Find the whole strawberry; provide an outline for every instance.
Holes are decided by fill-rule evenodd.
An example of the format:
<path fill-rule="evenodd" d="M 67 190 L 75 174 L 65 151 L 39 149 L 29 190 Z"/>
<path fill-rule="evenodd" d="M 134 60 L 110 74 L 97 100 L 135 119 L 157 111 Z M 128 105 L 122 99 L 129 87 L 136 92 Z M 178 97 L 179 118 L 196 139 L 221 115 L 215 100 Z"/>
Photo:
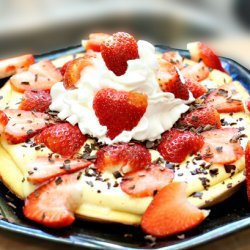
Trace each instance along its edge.
<path fill-rule="evenodd" d="M 66 157 L 70 157 L 77 153 L 82 146 L 85 142 L 86 138 L 81 132 L 77 126 L 74 126 L 68 123 L 62 123 L 60 124 L 56 124 L 43 130 L 40 134 L 35 137 L 35 142 L 38 143 L 44 143 L 52 152 L 57 153 L 61 155 Z"/>
<path fill-rule="evenodd" d="M 119 91 L 109 88 L 98 90 L 94 98 L 93 106 L 95 113 L 98 118 L 101 125 L 106 126 L 108 130 L 107 135 L 110 139 L 114 139 L 118 135 L 125 130 L 129 131 L 133 129 L 137 125 L 144 114 L 146 110 L 148 104 L 147 100 L 147 96 L 143 94 L 135 92 Z"/>
<path fill-rule="evenodd" d="M 187 131 L 182 131 L 175 129 L 171 129 L 173 130 L 168 131 L 163 134 L 161 143 L 158 146 L 158 150 L 165 160 L 173 162 L 180 163 L 185 160 L 185 159 L 189 154 L 194 153 L 196 153 L 203 146 L 204 142 L 201 136 L 193 132 Z"/>
<path fill-rule="evenodd" d="M 137 59 L 139 56 L 137 43 L 134 37 L 127 33 L 123 32 L 118 32 L 106 39 L 104 41 L 101 45 L 101 52 L 103 59 L 105 62 L 108 69 L 114 72 L 117 76 L 121 76 L 122 75 L 126 72 L 127 68 L 127 61 L 130 60 Z"/>

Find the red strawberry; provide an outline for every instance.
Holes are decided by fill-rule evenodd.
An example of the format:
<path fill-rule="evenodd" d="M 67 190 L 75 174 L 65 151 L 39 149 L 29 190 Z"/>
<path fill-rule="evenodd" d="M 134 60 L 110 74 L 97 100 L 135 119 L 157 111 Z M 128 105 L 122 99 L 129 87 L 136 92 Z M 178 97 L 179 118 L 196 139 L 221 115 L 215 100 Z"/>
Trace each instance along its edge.
<path fill-rule="evenodd" d="M 219 70 L 223 72 L 227 73 L 223 68 L 219 58 L 214 52 L 213 50 L 203 43 L 201 42 L 195 42 L 187 45 L 188 48 L 190 52 L 192 59 L 197 61 L 200 59 L 202 59 L 206 66 L 211 68 Z"/>
<path fill-rule="evenodd" d="M 223 128 L 221 129 L 217 129 L 208 131 L 201 133 L 204 139 L 204 144 L 202 148 L 201 149 L 201 155 L 203 159 L 209 162 L 223 164 L 227 164 L 232 163 L 236 161 L 241 158 L 244 154 L 244 151 L 240 144 L 238 140 L 234 139 L 236 135 L 240 135 L 237 128 Z"/>
<path fill-rule="evenodd" d="M 102 89 L 97 92 L 94 98 L 93 107 L 101 125 L 106 126 L 108 130 L 107 135 L 110 139 L 113 139 L 123 131 L 125 130 L 129 131 L 133 129 L 137 125 L 144 114 L 146 110 L 147 106 L 147 97 L 146 95 L 135 92 L 118 91 L 110 88 L 105 88 L 107 89 Z"/>
<path fill-rule="evenodd" d="M 79 175 L 75 174 L 69 175 L 64 175 L 53 180 L 41 186 L 32 193 L 26 198 L 25 203 L 23 210 L 25 217 L 31 220 L 41 224 L 47 227 L 54 228 L 60 228 L 68 226 L 72 224 L 75 221 L 74 212 L 78 207 L 81 203 L 82 189 L 81 183 L 78 179 Z"/>
<path fill-rule="evenodd" d="M 29 111 L 33 111 L 44 112 L 48 110 L 51 103 L 51 97 L 49 92 L 48 91 L 44 91 L 28 90 L 29 91 L 25 91 L 22 98 L 22 101 L 19 106 L 19 109 Z"/>
<path fill-rule="evenodd" d="M 62 76 L 60 72 L 50 61 L 46 60 L 44 60 L 30 66 L 28 70 L 17 74 L 11 77 L 10 79 L 10 83 L 13 89 L 17 91 L 22 93 L 26 91 L 27 90 L 50 90 L 53 85 L 58 82 L 62 80 Z"/>
<path fill-rule="evenodd" d="M 106 40 L 106 39 L 110 37 L 110 35 L 105 33 L 93 33 L 89 35 L 89 41 L 88 39 L 85 45 L 85 47 L 86 51 L 91 50 L 98 52 L 100 52 L 102 42 Z"/>
<path fill-rule="evenodd" d="M 249 113 L 250 111 L 250 97 L 249 99 L 245 101 L 246 108 Z"/>
<path fill-rule="evenodd" d="M 246 176 L 247 192 L 247 194 L 249 202 L 250 202 L 250 141 L 248 141 L 247 146 L 245 152 L 245 160 Z"/>
<path fill-rule="evenodd" d="M 184 67 L 183 63 L 183 59 L 179 53 L 174 51 L 167 51 L 169 52 L 165 52 L 162 56 L 163 59 L 172 64 L 178 67 L 178 69 L 182 69 Z"/>
<path fill-rule="evenodd" d="M 5 126 L 8 124 L 9 119 L 7 115 L 2 111 L 0 111 L 0 136 L 4 131 Z"/>
<path fill-rule="evenodd" d="M 143 146 L 139 144 L 135 143 L 119 143 L 121 144 L 107 146 L 102 148 L 97 152 L 96 167 L 98 171 L 102 172 L 106 171 L 110 171 L 115 172 L 116 170 L 121 171 L 125 173 L 142 169 L 149 165 L 151 162 L 151 156 L 148 150 Z"/>
<path fill-rule="evenodd" d="M 161 85 L 162 90 L 166 92 L 169 92 L 175 95 L 175 98 L 179 98 L 184 100 L 188 100 L 189 98 L 189 93 L 187 85 L 184 84 L 181 80 L 179 76 L 178 76 L 176 80 L 177 81 L 171 81 L 164 85 Z"/>
<path fill-rule="evenodd" d="M 198 82 L 203 80 L 207 78 L 209 74 L 209 69 L 205 66 L 203 62 L 202 62 L 191 65 L 190 65 L 182 69 L 181 72 L 183 76 L 185 79 L 189 79 L 194 81 L 198 81 Z"/>
<path fill-rule="evenodd" d="M 18 71 L 22 71 L 27 69 L 29 66 L 35 62 L 33 55 L 29 54 L 25 55 L 24 55 L 16 57 L 0 60 L 0 79 L 3 78 L 10 76 L 17 73 Z"/>
<path fill-rule="evenodd" d="M 76 154 L 83 145 L 85 142 L 87 138 L 83 135 L 78 127 L 79 126 L 74 126 L 68 123 L 59 123 L 61 124 L 56 124 L 43 130 L 40 134 L 35 137 L 35 142 L 38 143 L 44 143 L 48 148 L 52 150 L 52 152 L 57 153 L 65 157 L 70 157 Z"/>
<path fill-rule="evenodd" d="M 132 172 L 125 175 L 122 180 L 121 185 L 121 189 L 126 193 L 134 197 L 141 197 L 152 196 L 157 192 L 159 191 L 167 185 L 173 180 L 174 176 L 174 172 L 171 170 L 160 165 L 156 164 L 151 164 L 151 165 L 141 170 Z"/>
<path fill-rule="evenodd" d="M 5 111 L 0 111 L 1 115 L 0 117 L 1 121 L 0 121 L 3 127 L 3 134 L 4 134 L 7 141 L 11 144 L 16 144 L 21 143 L 26 141 L 45 128 L 53 123 L 53 121 L 49 119 L 48 115 L 38 112 L 34 112 L 18 110 L 3 110 Z M 6 117 L 7 115 L 8 119 L 7 124 L 6 121 Z M 4 113 L 6 116 L 2 114 Z"/>
<path fill-rule="evenodd" d="M 68 66 L 73 60 L 71 60 L 67 62 L 60 68 L 60 71 L 63 77 L 65 74 L 66 70 Z"/>
<path fill-rule="evenodd" d="M 216 109 L 212 108 L 214 107 L 205 107 L 199 108 L 189 113 L 184 115 L 182 119 L 181 119 L 179 123 L 182 125 L 187 126 L 189 126 L 197 128 L 200 126 L 205 127 L 206 125 L 210 125 L 215 127 L 213 128 L 221 128 L 221 125 L 220 116 Z"/>
<path fill-rule="evenodd" d="M 173 182 L 165 187 L 156 195 L 144 214 L 142 218 L 141 225 L 144 232 L 159 238 L 169 236 L 187 231 L 197 226 L 205 219 L 208 214 L 208 212 L 204 210 L 200 210 L 192 204 L 188 202 L 185 191 L 186 189 L 186 184 L 184 183 Z"/>
<path fill-rule="evenodd" d="M 193 132 L 188 131 L 184 131 L 184 132 L 176 129 L 172 129 L 172 130 L 166 132 L 162 135 L 162 139 L 159 145 L 158 146 L 158 150 L 165 160 L 173 162 L 180 163 L 185 160 L 185 159 L 189 154 L 194 153 L 195 153 L 203 146 L 204 142 L 201 136 Z"/>
<path fill-rule="evenodd" d="M 234 83 L 226 83 L 220 87 L 209 94 L 205 100 L 205 103 L 212 106 L 217 109 L 218 112 L 221 113 L 242 112 L 244 112 L 244 106 L 241 100 L 240 101 L 241 97 L 238 94 L 238 93 L 233 84 Z"/>
<path fill-rule="evenodd" d="M 68 173 L 72 173 L 78 171 L 87 167 L 91 164 L 91 162 L 80 159 L 79 159 L 57 158 L 52 156 L 53 157 L 47 158 L 49 157 L 39 157 L 35 160 L 29 163 L 27 167 L 30 173 L 28 177 L 28 180 L 33 183 L 37 184 L 42 183 L 52 178 Z"/>
<path fill-rule="evenodd" d="M 193 94 L 194 98 L 198 98 L 203 95 L 208 91 L 206 87 L 198 82 L 192 79 L 185 79 L 185 83 L 187 86 L 190 92 Z"/>
<path fill-rule="evenodd" d="M 81 76 L 81 71 L 85 68 L 92 65 L 92 59 L 94 55 L 93 54 L 89 55 L 90 54 L 86 54 L 82 57 L 80 57 L 69 62 L 67 66 L 64 67 L 66 67 L 64 77 L 64 84 L 65 88 L 69 89 L 75 87 L 76 82 L 77 83 Z"/>
<path fill-rule="evenodd" d="M 103 41 L 101 45 L 101 52 L 103 59 L 105 62 L 108 69 L 112 71 L 118 76 L 122 75 L 126 72 L 127 68 L 127 61 L 139 58 L 138 52 L 138 48 L 137 43 L 134 37 L 127 33 L 123 32 L 118 32 Z"/>

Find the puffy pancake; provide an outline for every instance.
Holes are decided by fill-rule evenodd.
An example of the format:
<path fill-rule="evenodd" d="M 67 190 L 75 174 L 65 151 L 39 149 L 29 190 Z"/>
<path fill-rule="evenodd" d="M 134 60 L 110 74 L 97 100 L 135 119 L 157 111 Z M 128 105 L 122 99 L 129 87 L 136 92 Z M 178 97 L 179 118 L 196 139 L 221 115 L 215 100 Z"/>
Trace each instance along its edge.
<path fill-rule="evenodd" d="M 144 212 L 151 201 L 153 197 L 141 198 L 134 198 L 123 192 L 118 188 L 108 188 L 107 183 L 103 182 L 98 183 L 90 177 L 83 175 L 82 181 L 84 182 L 83 195 L 83 201 L 75 213 L 78 217 L 90 220 L 109 222 L 117 222 L 130 225 L 136 225 L 140 224 L 141 217 Z M 223 165 L 216 164 L 210 165 L 206 172 L 202 171 L 196 174 L 191 174 L 200 168 L 199 164 L 194 160 L 194 156 L 190 156 L 176 168 L 174 181 L 186 181 L 188 184 L 187 195 L 190 202 L 199 207 L 208 207 L 222 201 L 231 195 L 245 179 L 244 172 L 244 156 L 234 163 L 235 167 L 234 174 L 227 172 Z M 52 152 L 46 148 L 42 151 L 29 147 L 24 147 L 23 144 L 13 145 L 7 144 L 3 137 L 1 138 L 0 157 L 0 173 L 2 180 L 7 187 L 20 198 L 23 199 L 37 187 L 27 181 L 28 171 L 27 164 L 39 155 L 47 155 Z M 7 107 L 16 109 L 22 95 L 12 90 L 8 82 L 0 91 L 0 95 L 4 97 L 0 102 L 0 108 L 3 109 Z M 237 127 L 242 126 L 246 127 L 244 132 L 249 136 L 250 120 L 249 115 L 242 113 L 236 113 L 232 115 L 226 114 L 221 114 L 221 118 L 238 124 L 228 125 Z M 207 79 L 202 82 L 206 85 L 215 87 L 231 81 L 231 77 L 223 73 L 213 70 Z M 249 97 L 246 91 L 238 82 L 234 82 L 243 99 Z M 66 58 L 60 58 L 55 61 L 57 66 L 61 66 L 67 61 L 74 58 L 71 55 Z M 160 154 L 156 151 L 151 151 L 153 158 L 157 159 Z M 209 171 L 214 169 L 218 169 L 218 174 L 214 176 Z M 209 182 L 209 186 L 204 186 L 203 181 L 205 177 Z M 115 181 L 113 176 L 107 176 L 112 184 Z M 95 185 L 92 187 L 85 182 L 95 181 Z M 243 147 L 247 139 L 242 140 Z M 238 118 L 242 118 L 241 122 Z M 101 190 L 100 194 L 97 190 Z M 192 62 L 187 61 L 187 64 Z M 86 142 L 91 144 L 91 141 Z"/>

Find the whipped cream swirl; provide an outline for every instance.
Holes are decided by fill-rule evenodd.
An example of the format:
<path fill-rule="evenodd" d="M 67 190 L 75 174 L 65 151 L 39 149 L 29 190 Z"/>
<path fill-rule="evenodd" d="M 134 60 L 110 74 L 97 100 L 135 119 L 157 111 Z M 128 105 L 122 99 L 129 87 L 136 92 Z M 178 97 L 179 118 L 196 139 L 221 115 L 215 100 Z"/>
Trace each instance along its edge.
<path fill-rule="evenodd" d="M 50 109 L 59 112 L 58 117 L 63 120 L 65 119 L 73 125 L 77 124 L 83 134 L 88 134 L 99 139 L 98 141 L 108 144 L 119 142 L 128 142 L 132 139 L 143 141 L 148 140 L 152 141 L 160 138 L 161 134 L 165 131 L 170 129 L 176 121 L 180 118 L 181 114 L 187 111 L 189 107 L 186 104 L 194 100 L 191 93 L 189 100 L 185 101 L 177 98 L 171 93 L 166 93 L 161 90 L 157 81 L 156 74 L 159 68 L 154 46 L 148 42 L 144 41 L 138 41 L 139 59 L 132 60 L 128 61 L 128 67 L 126 73 L 121 76 L 117 76 L 107 68 L 99 52 L 96 58 L 93 58 L 93 65 L 85 68 L 81 73 L 81 77 L 76 85 L 77 89 L 69 90 L 65 89 L 63 83 L 59 82 L 54 85 L 51 90 L 52 102 Z M 129 131 L 124 131 L 112 140 L 106 136 L 107 131 L 107 127 L 101 125 L 93 109 L 93 100 L 96 92 L 103 88 L 112 88 L 117 90 L 130 91 L 134 91 L 148 95 L 148 108 L 136 127 Z"/>

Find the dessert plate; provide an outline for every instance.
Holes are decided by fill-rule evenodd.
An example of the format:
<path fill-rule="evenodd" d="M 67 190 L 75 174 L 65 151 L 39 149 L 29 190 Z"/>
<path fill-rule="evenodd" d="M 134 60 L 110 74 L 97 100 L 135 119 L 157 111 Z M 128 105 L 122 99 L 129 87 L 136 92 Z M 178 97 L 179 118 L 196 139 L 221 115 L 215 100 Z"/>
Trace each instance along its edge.
<path fill-rule="evenodd" d="M 52 241 L 78 246 L 82 246 L 86 248 L 99 249 L 107 248 L 110 249 L 167 249 L 184 249 L 198 245 L 244 228 L 250 225 L 250 211 L 245 192 L 245 186 L 242 186 L 240 190 L 229 199 L 218 205 L 214 206 L 208 219 L 198 227 L 185 234 L 180 235 L 155 241 L 152 237 L 145 236 L 140 230 L 134 227 L 114 224 L 105 224 L 83 221 L 77 221 L 70 227 L 66 229 L 52 230 L 38 226 L 25 219 L 22 214 L 22 202 L 16 198 L 0 183 L 0 228 L 10 231 Z M 241 82 L 250 93 L 250 71 L 229 58 L 221 58 L 223 65 L 233 78 Z M 36 60 L 48 59 L 52 60 L 63 56 L 75 54 L 83 51 L 82 46 L 77 46 L 36 56 Z M 157 46 L 158 51 L 162 53 L 169 50 L 176 50 L 183 56 L 188 57 L 188 51 L 175 49 L 164 46 Z"/>

